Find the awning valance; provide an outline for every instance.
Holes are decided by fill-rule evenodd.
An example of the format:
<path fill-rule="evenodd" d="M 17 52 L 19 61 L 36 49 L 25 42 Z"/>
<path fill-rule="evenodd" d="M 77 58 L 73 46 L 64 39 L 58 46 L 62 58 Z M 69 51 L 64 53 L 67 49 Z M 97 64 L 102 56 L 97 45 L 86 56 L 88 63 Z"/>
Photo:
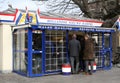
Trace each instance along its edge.
<path fill-rule="evenodd" d="M 45 25 L 47 26 L 43 25 L 31 25 L 33 29 L 34 28 L 42 29 L 53 30 L 72 30 L 77 31 L 81 31 L 85 32 L 83 31 L 90 32 L 115 32 L 115 29 L 113 28 L 97 27 L 92 27 L 86 26 L 72 27 L 58 26 L 49 26 Z"/>

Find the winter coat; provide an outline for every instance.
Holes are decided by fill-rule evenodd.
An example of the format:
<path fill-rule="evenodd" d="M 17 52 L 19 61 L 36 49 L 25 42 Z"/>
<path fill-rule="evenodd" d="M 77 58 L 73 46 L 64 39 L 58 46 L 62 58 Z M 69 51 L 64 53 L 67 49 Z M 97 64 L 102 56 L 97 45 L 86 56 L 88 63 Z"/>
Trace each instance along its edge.
<path fill-rule="evenodd" d="M 80 51 L 81 49 L 80 42 L 77 40 L 76 39 L 72 39 L 71 41 L 70 39 L 68 50 L 69 48 L 69 53 L 70 57 L 73 56 L 79 56 Z"/>
<path fill-rule="evenodd" d="M 84 53 L 83 58 L 85 60 L 94 59 L 95 54 L 94 51 L 94 43 L 92 39 L 90 38 L 86 40 L 85 41 Z"/>

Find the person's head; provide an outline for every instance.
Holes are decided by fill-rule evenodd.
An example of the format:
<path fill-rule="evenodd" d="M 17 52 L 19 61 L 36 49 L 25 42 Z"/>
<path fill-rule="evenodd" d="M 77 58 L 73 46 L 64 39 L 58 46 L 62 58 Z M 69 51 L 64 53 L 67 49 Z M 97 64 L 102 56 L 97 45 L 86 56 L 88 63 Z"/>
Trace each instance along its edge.
<path fill-rule="evenodd" d="M 86 35 L 84 36 L 85 40 L 89 39 L 89 35 L 88 34 L 84 34 Z"/>
<path fill-rule="evenodd" d="M 76 39 L 77 36 L 75 35 L 77 34 L 73 34 L 72 37 L 74 39 Z"/>

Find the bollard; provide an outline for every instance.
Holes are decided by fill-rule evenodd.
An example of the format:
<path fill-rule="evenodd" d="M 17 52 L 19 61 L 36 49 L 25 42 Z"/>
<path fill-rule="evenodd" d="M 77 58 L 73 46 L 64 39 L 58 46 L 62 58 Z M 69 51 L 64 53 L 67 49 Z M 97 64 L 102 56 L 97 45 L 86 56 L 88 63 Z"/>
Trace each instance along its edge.
<path fill-rule="evenodd" d="M 62 74 L 65 75 L 70 75 L 71 73 L 71 65 L 68 63 L 66 63 L 62 65 Z"/>
<path fill-rule="evenodd" d="M 96 68 L 97 68 L 95 61 L 93 64 L 93 72 L 96 72 Z M 91 69 L 91 65 L 89 63 L 88 68 L 90 71 Z"/>
<path fill-rule="evenodd" d="M 96 63 L 94 61 L 93 68 L 93 72 L 96 72 Z"/>

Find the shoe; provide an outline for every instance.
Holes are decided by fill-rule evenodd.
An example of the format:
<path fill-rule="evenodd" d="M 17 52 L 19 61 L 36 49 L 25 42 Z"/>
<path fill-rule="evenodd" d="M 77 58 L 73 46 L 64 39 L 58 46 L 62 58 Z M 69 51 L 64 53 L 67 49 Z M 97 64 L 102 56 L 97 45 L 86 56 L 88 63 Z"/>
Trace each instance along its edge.
<path fill-rule="evenodd" d="M 77 74 L 79 74 L 79 72 L 74 73 Z"/>
<path fill-rule="evenodd" d="M 92 75 L 92 73 L 89 73 L 89 75 Z"/>
<path fill-rule="evenodd" d="M 84 75 L 89 75 L 89 73 L 87 72 L 83 72 Z"/>
<path fill-rule="evenodd" d="M 72 72 L 72 74 L 77 74 L 74 72 Z"/>
<path fill-rule="evenodd" d="M 82 70 L 78 71 L 81 72 L 85 72 Z"/>

